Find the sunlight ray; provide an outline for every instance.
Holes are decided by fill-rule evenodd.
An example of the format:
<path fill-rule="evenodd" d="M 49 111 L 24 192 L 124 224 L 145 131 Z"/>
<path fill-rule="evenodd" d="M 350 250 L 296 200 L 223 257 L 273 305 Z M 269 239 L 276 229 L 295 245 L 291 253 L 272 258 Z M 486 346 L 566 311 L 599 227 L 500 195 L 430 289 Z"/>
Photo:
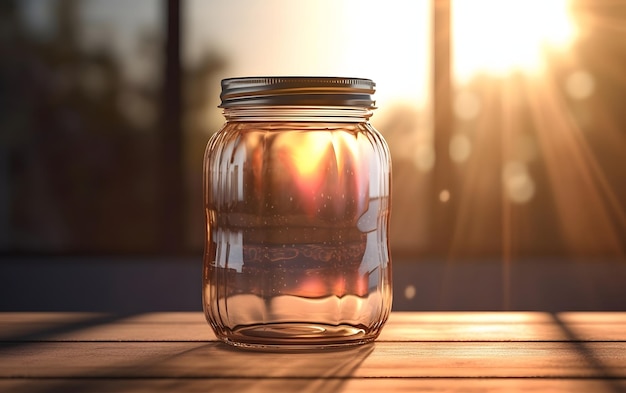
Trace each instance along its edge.
<path fill-rule="evenodd" d="M 534 85 L 532 91 L 534 99 L 530 101 L 532 108 L 531 112 L 537 125 L 537 135 L 543 159 L 545 160 L 563 236 L 570 250 L 577 254 L 585 254 L 602 250 L 608 250 L 614 254 L 624 256 L 619 236 L 611 218 L 615 214 L 623 221 L 624 211 L 618 206 L 607 206 L 602 194 L 609 196 L 613 194 L 582 137 L 580 128 L 566 116 L 567 110 L 557 94 L 557 87 L 546 79 L 543 83 Z M 603 187 L 598 188 L 598 180 Z"/>
<path fill-rule="evenodd" d="M 612 10 L 611 5 L 623 7 L 623 3 L 602 1 L 596 10 L 596 4 L 562 1 L 547 20 L 562 23 L 561 28 L 526 34 L 526 29 L 517 29 L 502 21 L 491 21 L 496 14 L 507 20 L 509 11 L 498 7 L 513 4 L 520 10 L 537 13 L 536 3 L 510 0 L 496 6 L 500 13 L 485 12 L 496 3 L 485 0 L 472 3 L 473 13 L 455 21 L 454 75 L 459 105 L 472 96 L 476 102 L 469 117 L 463 109 L 457 110 L 456 135 L 467 136 L 471 147 L 471 156 L 453 160 L 458 187 L 451 197 L 456 199 L 456 219 L 450 249 L 450 256 L 480 254 L 479 248 L 501 251 L 505 298 L 511 261 L 530 247 L 542 251 L 553 250 L 575 256 L 596 255 L 625 257 L 626 211 L 623 203 L 622 186 L 615 183 L 625 171 L 621 169 L 620 152 L 626 151 L 626 137 L 616 112 L 619 86 L 626 86 L 626 81 L 621 54 L 623 43 L 618 39 L 626 30 L 626 26 L 616 23 L 623 8 Z M 499 44 L 518 49 L 517 40 L 529 39 L 527 55 L 542 56 L 540 68 L 535 63 L 513 56 L 508 64 L 492 63 Z M 498 29 L 482 26 L 472 34 L 499 31 L 502 37 L 474 41 L 462 33 L 482 22 Z M 545 51 L 548 43 L 562 50 Z M 459 50 L 462 41 L 468 44 Z"/>

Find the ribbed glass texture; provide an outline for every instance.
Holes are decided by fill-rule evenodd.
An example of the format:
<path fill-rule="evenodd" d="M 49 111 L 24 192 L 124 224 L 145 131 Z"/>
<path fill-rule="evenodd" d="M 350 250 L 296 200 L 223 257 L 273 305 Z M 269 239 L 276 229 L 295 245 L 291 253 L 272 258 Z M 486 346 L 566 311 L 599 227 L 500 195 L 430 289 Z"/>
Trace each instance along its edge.
<path fill-rule="evenodd" d="M 226 110 L 227 123 L 208 143 L 204 163 L 204 204 L 207 224 L 203 282 L 203 303 L 207 319 L 219 338 L 228 343 L 244 347 L 289 349 L 351 345 L 372 341 L 378 336 L 391 308 L 391 263 L 387 237 L 390 208 L 390 159 L 387 145 L 379 133 L 366 121 L 371 112 L 362 108 L 276 108 Z"/>

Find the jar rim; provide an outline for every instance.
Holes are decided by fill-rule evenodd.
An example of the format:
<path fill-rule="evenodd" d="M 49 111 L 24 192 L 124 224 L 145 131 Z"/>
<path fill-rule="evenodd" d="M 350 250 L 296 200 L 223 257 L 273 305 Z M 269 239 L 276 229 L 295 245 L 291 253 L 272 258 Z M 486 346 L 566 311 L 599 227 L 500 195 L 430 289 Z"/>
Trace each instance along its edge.
<path fill-rule="evenodd" d="M 375 102 L 372 96 L 375 91 L 375 84 L 371 79 L 359 78 L 331 77 L 305 76 L 268 76 L 264 77 L 245 77 L 229 78 L 221 80 L 221 108 L 270 105 L 309 106 L 345 106 L 371 108 L 375 108 Z"/>

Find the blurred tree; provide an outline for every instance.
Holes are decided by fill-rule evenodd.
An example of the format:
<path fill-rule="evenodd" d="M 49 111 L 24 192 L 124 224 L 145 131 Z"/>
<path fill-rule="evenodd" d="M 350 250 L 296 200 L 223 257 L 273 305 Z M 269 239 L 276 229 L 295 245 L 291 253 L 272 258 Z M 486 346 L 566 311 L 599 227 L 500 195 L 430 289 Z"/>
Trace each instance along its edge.
<path fill-rule="evenodd" d="M 9 195 L 10 212 L 7 250 L 72 252 L 99 251 L 117 252 L 149 249 L 155 246 L 155 216 L 153 163 L 155 159 L 153 134 L 142 129 L 152 127 L 149 123 L 140 128 L 120 110 L 120 104 L 125 94 L 141 96 L 143 105 L 153 108 L 157 98 L 154 90 L 145 89 L 141 91 L 124 80 L 119 62 L 112 53 L 102 49 L 84 51 L 79 47 L 80 21 L 78 15 L 79 2 L 72 0 L 59 0 L 54 9 L 57 28 L 53 36 L 43 40 L 35 39 L 22 23 L 16 1 L 3 2 L 1 19 L 12 22 L 5 25 L 0 50 L 2 54 L 0 105 L 5 152 L 9 158 L 7 187 Z"/>

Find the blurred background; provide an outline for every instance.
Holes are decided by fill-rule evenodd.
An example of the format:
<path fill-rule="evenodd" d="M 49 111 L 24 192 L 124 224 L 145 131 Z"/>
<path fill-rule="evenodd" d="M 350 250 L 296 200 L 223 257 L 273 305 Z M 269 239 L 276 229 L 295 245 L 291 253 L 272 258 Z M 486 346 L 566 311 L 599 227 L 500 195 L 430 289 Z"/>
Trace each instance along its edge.
<path fill-rule="evenodd" d="M 204 232 L 201 189 L 203 152 L 208 139 L 224 122 L 218 106 L 221 78 L 262 75 L 314 75 L 364 77 L 377 82 L 377 107 L 371 122 L 388 140 L 393 160 L 393 203 L 390 240 L 395 272 L 394 309 L 626 309 L 626 3 L 618 0 L 437 0 L 391 1 L 185 0 L 4 0 L 0 5 L 0 300 L 0 309 L 99 309 L 128 311 L 154 309 L 200 309 L 200 274 Z"/>

